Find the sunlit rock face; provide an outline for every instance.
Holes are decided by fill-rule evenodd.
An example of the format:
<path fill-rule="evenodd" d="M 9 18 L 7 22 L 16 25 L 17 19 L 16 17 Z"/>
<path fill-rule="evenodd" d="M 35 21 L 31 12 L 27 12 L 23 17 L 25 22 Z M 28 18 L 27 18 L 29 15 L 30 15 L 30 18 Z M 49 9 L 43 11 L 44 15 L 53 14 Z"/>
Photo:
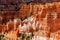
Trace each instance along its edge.
<path fill-rule="evenodd" d="M 26 5 L 28 4 L 24 4 L 21 6 L 21 10 L 20 10 L 17 12 L 2 12 L 0 15 L 1 20 L 10 19 L 7 23 L 6 21 L 6 24 L 1 24 L 0 27 L 0 33 L 1 33 L 8 34 L 4 36 L 7 37 L 11 39 L 15 39 L 14 40 L 21 36 L 20 32 L 21 33 L 25 33 L 23 34 L 27 33 L 25 34 L 32 33 L 33 33 L 34 37 L 33 35 L 32 40 L 60 40 L 59 37 L 60 39 L 60 10 L 59 12 L 60 8 L 60 2 L 55 2 L 53 3 L 46 3 L 45 5 L 43 4 L 37 4 L 31 5 L 33 4 Z M 21 39 L 19 40 L 21 40 L 25 39 L 21 37 Z M 23 20 L 21 20 L 22 17 Z M 3 20 L 2 22 L 4 23 Z M 26 18 L 25 19 L 25 17 L 26 17 Z M 13 20 L 12 21 L 12 19 L 13 19 Z"/>

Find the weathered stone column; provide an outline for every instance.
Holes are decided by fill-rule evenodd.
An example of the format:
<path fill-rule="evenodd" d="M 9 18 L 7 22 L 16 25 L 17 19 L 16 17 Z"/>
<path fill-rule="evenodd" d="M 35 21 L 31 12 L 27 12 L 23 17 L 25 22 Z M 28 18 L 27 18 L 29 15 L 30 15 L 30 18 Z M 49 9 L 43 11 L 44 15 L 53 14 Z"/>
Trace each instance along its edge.
<path fill-rule="evenodd" d="M 52 14 L 54 13 L 48 13 L 47 16 L 47 25 L 49 28 L 49 35 L 48 33 L 49 36 L 47 37 L 50 37 L 50 35 L 54 26 L 54 19 L 52 18 L 54 18 Z"/>

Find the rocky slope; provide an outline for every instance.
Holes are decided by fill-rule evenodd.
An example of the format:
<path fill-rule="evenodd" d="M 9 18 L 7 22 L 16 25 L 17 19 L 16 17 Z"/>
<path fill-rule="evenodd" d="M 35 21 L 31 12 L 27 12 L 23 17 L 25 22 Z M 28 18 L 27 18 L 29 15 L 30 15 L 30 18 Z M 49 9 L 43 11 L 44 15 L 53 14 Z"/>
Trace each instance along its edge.
<path fill-rule="evenodd" d="M 2 19 L 6 18 L 10 20 L 8 22 L 6 22 L 6 24 L 2 24 L 0 25 L 0 33 L 4 34 L 5 37 L 6 37 L 6 38 L 11 40 L 13 39 L 13 40 L 16 40 L 17 38 L 20 38 L 20 40 L 26 39 L 25 40 L 28 40 L 28 38 L 32 37 L 31 40 L 34 40 L 35 39 L 35 36 L 39 37 L 36 40 L 38 40 L 38 39 L 40 40 L 39 38 L 41 38 L 41 36 L 44 37 L 45 39 L 42 38 L 41 40 L 42 40 L 42 39 L 45 40 L 46 39 L 46 40 L 49 40 L 50 39 L 51 40 L 50 38 L 52 38 L 52 40 L 60 40 L 59 38 L 60 38 L 60 33 L 59 33 L 60 32 L 60 11 L 59 10 L 60 10 L 60 2 L 46 3 L 46 4 L 34 4 L 33 6 L 32 4 L 27 5 L 27 4 L 24 4 L 22 5 L 21 10 L 18 11 L 18 12 L 13 12 L 12 14 L 11 12 L 7 12 L 5 13 L 5 12 L 1 12 L 0 17 L 2 21 Z M 21 18 L 28 17 L 24 19 L 22 22 Z M 33 36 L 30 35 L 30 36 L 29 35 L 30 33 L 33 34 Z M 12 17 L 13 21 L 11 20 Z M 2 23 L 2 22 L 4 23 L 3 21 L 1 22 Z M 29 37 L 28 37 L 29 36 Z M 45 38 L 46 37 L 46 38 Z"/>

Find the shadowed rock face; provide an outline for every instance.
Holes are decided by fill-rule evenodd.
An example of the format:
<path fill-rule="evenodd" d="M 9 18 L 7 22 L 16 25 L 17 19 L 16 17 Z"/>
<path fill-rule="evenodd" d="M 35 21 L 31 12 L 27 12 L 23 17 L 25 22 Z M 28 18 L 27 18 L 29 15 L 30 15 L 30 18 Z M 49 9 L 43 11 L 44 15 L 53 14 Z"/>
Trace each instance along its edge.
<path fill-rule="evenodd" d="M 45 2 L 45 3 L 49 2 L 60 1 L 58 0 L 0 0 L 0 6 L 2 4 L 13 5 L 19 4 L 22 3 L 26 3 L 32 1 L 34 2 L 32 3 L 40 3 L 41 1 L 41 3 Z"/>
<path fill-rule="evenodd" d="M 32 3 L 30 4 L 38 3 L 36 4 L 41 3 L 46 3 L 51 2 L 58 1 L 60 0 L 0 0 L 0 11 L 19 11 L 19 10 L 21 6 L 21 4 L 25 4 L 23 3 L 28 4 L 29 4 Z"/>

